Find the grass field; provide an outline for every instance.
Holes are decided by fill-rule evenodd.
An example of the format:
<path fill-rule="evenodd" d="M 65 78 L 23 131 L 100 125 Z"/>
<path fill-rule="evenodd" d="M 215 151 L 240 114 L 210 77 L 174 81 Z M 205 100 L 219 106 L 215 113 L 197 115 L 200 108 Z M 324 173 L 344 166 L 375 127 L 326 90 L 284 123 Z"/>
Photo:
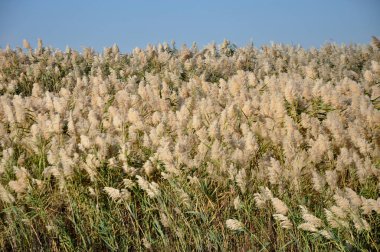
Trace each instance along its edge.
<path fill-rule="evenodd" d="M 44 46 L 40 40 L 34 49 L 24 40 L 24 49 L 2 48 L 0 55 L 0 250 L 9 251 L 315 251 L 380 251 L 380 49 L 375 38 L 371 45 L 346 45 L 327 44 L 318 49 L 306 49 L 295 46 L 275 44 L 258 48 L 251 45 L 240 48 L 225 40 L 221 45 L 210 44 L 204 48 L 160 44 L 122 54 L 116 45 L 99 53 L 87 48 L 80 52 L 68 48 L 63 52 Z"/>

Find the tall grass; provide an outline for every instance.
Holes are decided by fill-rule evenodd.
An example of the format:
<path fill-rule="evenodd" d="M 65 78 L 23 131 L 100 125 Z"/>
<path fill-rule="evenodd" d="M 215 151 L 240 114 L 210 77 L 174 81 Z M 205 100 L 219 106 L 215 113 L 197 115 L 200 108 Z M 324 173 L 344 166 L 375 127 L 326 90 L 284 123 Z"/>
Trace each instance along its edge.
<path fill-rule="evenodd" d="M 123 55 L 116 45 L 99 53 L 87 48 L 81 53 L 69 48 L 64 52 L 43 46 L 41 40 L 35 50 L 24 40 L 24 49 L 7 47 L 0 52 L 0 250 L 29 251 L 124 251 L 129 250 L 168 251 L 274 251 L 380 251 L 380 52 L 376 44 L 342 46 L 327 44 L 318 50 L 284 45 L 236 47 L 227 40 L 220 45 L 211 44 L 201 50 L 196 46 L 177 48 L 164 44 L 135 50 Z"/>

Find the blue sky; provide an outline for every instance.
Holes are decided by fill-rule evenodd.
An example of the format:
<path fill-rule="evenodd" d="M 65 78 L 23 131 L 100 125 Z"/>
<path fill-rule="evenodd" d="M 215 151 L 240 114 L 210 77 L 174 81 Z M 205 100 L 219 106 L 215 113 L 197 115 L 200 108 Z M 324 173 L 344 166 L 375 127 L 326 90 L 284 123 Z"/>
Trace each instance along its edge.
<path fill-rule="evenodd" d="M 4 48 L 8 43 L 12 47 L 21 46 L 24 38 L 29 40 L 32 46 L 36 45 L 38 38 L 42 38 L 45 45 L 50 45 L 56 48 L 64 49 L 67 45 L 80 51 L 85 47 L 91 47 L 98 51 L 115 43 L 124 51 L 130 51 L 136 47 L 145 48 L 147 44 L 155 44 L 175 40 L 178 47 L 185 43 L 190 47 L 194 40 L 201 47 L 211 42 L 221 43 L 225 38 L 242 47 L 251 42 L 258 46 L 272 42 L 281 43 L 299 44 L 304 47 L 318 47 L 327 42 L 346 43 L 368 43 L 372 35 L 380 36 L 380 0 L 293 0 L 231 1 L 194 0 L 190 1 L 174 0 L 119 1 L 75 0 L 56 1 L 48 0 L 0 0 L 0 47 Z"/>

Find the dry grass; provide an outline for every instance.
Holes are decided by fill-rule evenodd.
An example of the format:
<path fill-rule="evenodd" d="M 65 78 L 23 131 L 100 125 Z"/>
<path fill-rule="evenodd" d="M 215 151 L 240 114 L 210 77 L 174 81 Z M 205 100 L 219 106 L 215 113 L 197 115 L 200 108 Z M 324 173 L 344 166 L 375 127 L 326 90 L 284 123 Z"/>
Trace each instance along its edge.
<path fill-rule="evenodd" d="M 41 40 L 35 50 L 24 40 L 25 50 L 5 48 L 0 54 L 0 250 L 31 251 L 39 250 L 56 251 L 194 250 L 205 251 L 219 250 L 228 251 L 380 251 L 380 99 L 380 53 L 377 46 L 338 46 L 330 43 L 317 50 L 283 45 L 238 48 L 227 41 L 218 46 L 212 44 L 201 50 L 195 46 L 178 49 L 167 45 L 149 46 L 144 50 L 136 49 L 131 54 L 121 54 L 116 45 L 99 54 L 88 48 L 81 53 L 68 49 L 64 52 L 43 47 Z"/>

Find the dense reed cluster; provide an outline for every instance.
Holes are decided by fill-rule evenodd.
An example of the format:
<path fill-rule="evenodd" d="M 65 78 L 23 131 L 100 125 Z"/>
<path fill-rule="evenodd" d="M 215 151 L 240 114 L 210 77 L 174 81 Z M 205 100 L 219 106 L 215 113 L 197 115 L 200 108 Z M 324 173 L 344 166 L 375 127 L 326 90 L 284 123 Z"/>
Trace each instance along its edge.
<path fill-rule="evenodd" d="M 211 44 L 200 51 L 195 43 L 191 48 L 165 44 L 135 50 L 123 55 L 116 45 L 99 53 L 87 48 L 80 53 L 67 47 L 65 52 L 42 46 L 42 40 L 34 50 L 25 40 L 23 48 L 0 50 L 0 247 L 4 250 L 152 250 L 261 250 L 380 250 L 380 50 L 376 44 L 342 46 L 327 44 L 319 49 L 305 49 L 301 47 L 275 44 L 258 48 L 251 45 L 239 48 L 227 41 L 219 45 Z"/>

